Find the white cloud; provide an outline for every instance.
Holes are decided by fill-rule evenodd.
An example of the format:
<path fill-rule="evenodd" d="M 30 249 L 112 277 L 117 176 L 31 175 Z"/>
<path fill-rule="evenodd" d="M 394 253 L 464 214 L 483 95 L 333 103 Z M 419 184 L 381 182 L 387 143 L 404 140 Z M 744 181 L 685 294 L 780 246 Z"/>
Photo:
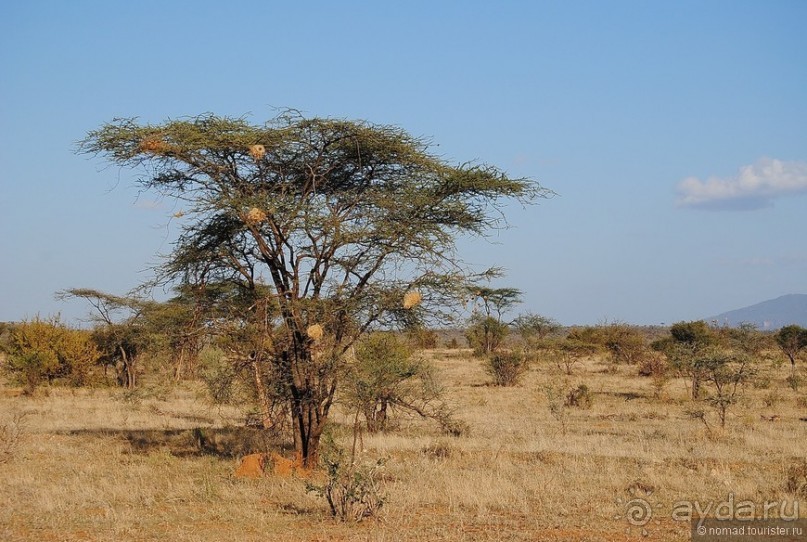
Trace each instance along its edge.
<path fill-rule="evenodd" d="M 695 177 L 689 177 L 679 182 L 677 186 L 678 198 L 677 202 L 679 206 L 700 208 L 723 209 L 756 209 L 769 206 L 774 198 L 807 192 L 807 162 L 790 161 L 790 162 L 767 158 L 762 158 L 754 164 L 741 167 L 737 175 L 729 178 L 709 177 L 705 182 Z"/>

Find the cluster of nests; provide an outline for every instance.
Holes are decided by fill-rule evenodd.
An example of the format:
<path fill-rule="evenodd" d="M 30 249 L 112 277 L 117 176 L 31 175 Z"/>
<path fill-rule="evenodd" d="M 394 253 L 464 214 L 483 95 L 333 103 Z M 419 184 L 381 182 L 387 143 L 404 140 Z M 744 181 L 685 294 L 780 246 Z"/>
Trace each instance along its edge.
<path fill-rule="evenodd" d="M 139 142 L 139 150 L 142 152 L 158 154 L 165 153 L 171 151 L 173 146 L 161 136 L 152 135 L 144 138 Z M 247 150 L 250 155 L 255 161 L 259 161 L 265 157 L 266 153 L 266 149 L 264 145 L 260 144 L 254 144 L 247 147 Z"/>
<path fill-rule="evenodd" d="M 422 294 L 416 290 L 410 290 L 403 296 L 403 307 L 406 309 L 410 309 L 418 305 L 422 300 Z M 324 335 L 324 329 L 322 325 L 318 324 L 309 325 L 306 331 L 308 337 L 314 341 L 319 341 Z"/>
<path fill-rule="evenodd" d="M 142 140 L 139 145 L 140 150 L 144 152 L 157 153 L 163 153 L 170 150 L 170 145 L 163 138 L 151 136 Z M 252 207 L 244 216 L 244 221 L 251 225 L 260 224 L 268 218 L 266 212 L 256 207 Z M 416 306 L 422 301 L 422 294 L 416 290 L 409 290 L 403 297 L 403 309 L 410 309 Z M 252 158 L 258 161 L 264 158 L 266 154 L 265 146 L 260 144 L 253 144 L 248 147 L 248 152 Z M 307 336 L 316 342 L 324 336 L 324 328 L 319 324 L 312 324 L 307 329 Z M 185 213 L 177 213 L 178 217 Z"/>

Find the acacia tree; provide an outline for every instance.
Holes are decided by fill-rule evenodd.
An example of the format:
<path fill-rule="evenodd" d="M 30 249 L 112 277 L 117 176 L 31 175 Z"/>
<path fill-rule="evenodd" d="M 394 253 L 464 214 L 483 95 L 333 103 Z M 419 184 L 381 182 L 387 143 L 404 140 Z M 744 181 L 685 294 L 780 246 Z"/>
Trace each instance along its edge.
<path fill-rule="evenodd" d="M 788 325 L 780 329 L 775 336 L 777 343 L 782 351 L 787 356 L 791 363 L 791 368 L 794 375 L 795 373 L 795 362 L 796 358 L 803 349 L 807 348 L 807 330 L 797 325 Z"/>
<path fill-rule="evenodd" d="M 461 234 L 480 234 L 503 225 L 502 203 L 512 197 L 526 204 L 550 193 L 531 180 L 510 178 L 496 167 L 484 165 L 451 165 L 430 152 L 428 143 L 397 128 L 344 120 L 308 119 L 290 111 L 260 126 L 243 120 L 209 115 L 148 126 L 131 119 L 116 120 L 87 135 L 79 150 L 100 155 L 120 166 L 143 166 L 146 172 L 139 183 L 187 206 L 182 212 L 182 232 L 158 279 L 185 282 L 200 287 L 209 282 L 233 282 L 246 291 L 256 291 L 263 283 L 270 288 L 265 301 L 274 307 L 272 325 L 266 327 L 266 364 L 270 364 L 289 405 L 296 451 L 306 466 L 316 465 L 320 440 L 351 345 L 362 335 L 376 327 L 410 325 L 468 286 L 467 273 L 454 251 L 454 238 Z"/>
<path fill-rule="evenodd" d="M 508 323 L 502 321 L 504 314 L 511 308 L 521 302 L 522 291 L 514 288 L 493 288 L 474 285 L 469 287 L 468 291 L 474 302 L 473 313 L 469 321 L 466 337 L 470 345 L 478 355 L 488 355 L 497 350 L 509 333 Z M 477 311 L 477 302 L 481 302 L 483 312 Z M 499 274 L 501 270 L 495 269 L 490 271 L 494 276 Z"/>
<path fill-rule="evenodd" d="M 136 386 L 138 357 L 148 344 L 148 338 L 143 325 L 142 316 L 152 302 L 132 296 L 119 296 L 85 288 L 74 288 L 56 293 L 57 298 L 63 300 L 78 298 L 86 300 L 94 309 L 95 326 L 92 337 L 102 353 L 100 360 L 103 364 L 105 375 L 107 366 L 111 366 L 115 369 L 117 381 L 120 386 L 133 390 Z"/>
<path fill-rule="evenodd" d="M 679 322 L 671 326 L 670 335 L 653 343 L 653 348 L 665 354 L 670 361 L 673 368 L 683 375 L 688 376 L 691 380 L 691 396 L 694 401 L 700 397 L 702 381 L 708 377 L 702 360 L 712 357 L 717 338 L 713 330 L 703 321 L 692 321 L 690 322 Z"/>

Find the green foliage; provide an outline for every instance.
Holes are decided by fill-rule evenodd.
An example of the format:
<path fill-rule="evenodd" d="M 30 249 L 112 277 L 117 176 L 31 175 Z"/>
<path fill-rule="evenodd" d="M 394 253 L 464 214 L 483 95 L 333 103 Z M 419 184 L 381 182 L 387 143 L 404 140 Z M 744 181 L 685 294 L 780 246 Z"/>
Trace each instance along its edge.
<path fill-rule="evenodd" d="M 695 363 L 696 369 L 702 371 L 710 388 L 710 392 L 705 400 L 717 412 L 721 427 L 725 427 L 727 413 L 730 408 L 738 402 L 744 386 L 753 378 L 755 371 L 751 358 L 746 355 L 722 349 L 713 348 L 698 358 Z"/>
<path fill-rule="evenodd" d="M 14 328 L 9 339 L 8 352 L 9 358 L 5 368 L 19 381 L 24 384 L 27 392 L 33 392 L 36 387 L 44 381 L 52 382 L 62 380 L 77 386 L 87 384 L 92 368 L 100 358 L 100 354 L 87 331 L 71 328 L 61 323 L 58 316 L 45 320 L 38 318 L 17 324 Z"/>
<path fill-rule="evenodd" d="M 717 337 L 711 328 L 703 321 L 677 322 L 670 329 L 670 336 L 656 341 L 652 344 L 652 348 L 666 355 L 670 363 L 671 368 L 679 374 L 689 377 L 691 381 L 691 395 L 693 399 L 701 398 L 701 384 L 706 376 L 703 361 L 713 354 L 713 348 L 717 343 Z"/>
<path fill-rule="evenodd" d="M 542 341 L 550 336 L 559 332 L 563 328 L 557 321 L 549 317 L 531 313 L 525 313 L 515 319 L 513 326 L 517 334 L 528 344 L 537 341 Z"/>
<path fill-rule="evenodd" d="M 417 326 L 407 330 L 407 338 L 411 346 L 417 349 L 425 350 L 438 348 L 438 335 L 436 331 L 421 326 Z"/>
<path fill-rule="evenodd" d="M 795 361 L 801 351 L 807 348 L 807 330 L 797 325 L 790 325 L 782 328 L 776 333 L 775 338 L 777 343 L 782 351 L 788 358 L 794 371 L 795 371 Z"/>
<path fill-rule="evenodd" d="M 509 333 L 509 327 L 495 318 L 477 313 L 471 317 L 470 324 L 466 330 L 466 338 L 475 355 L 480 356 L 486 356 L 498 350 L 501 345 Z"/>
<path fill-rule="evenodd" d="M 516 352 L 497 352 L 487 356 L 486 361 L 485 368 L 489 375 L 493 377 L 495 385 L 508 387 L 516 385 L 522 376 L 529 368 L 529 363 L 526 357 L 522 353 Z"/>
<path fill-rule="evenodd" d="M 502 288 L 494 288 L 474 285 L 468 289 L 472 297 L 481 302 L 484 312 L 487 317 L 494 317 L 497 321 L 501 322 L 503 315 L 511 308 L 517 304 L 521 303 L 522 293 L 519 289 L 506 287 Z"/>
<path fill-rule="evenodd" d="M 598 350 L 597 346 L 588 342 L 584 342 L 576 339 L 567 337 L 562 339 L 549 339 L 536 344 L 538 358 L 542 360 L 547 360 L 567 375 L 571 375 L 574 367 L 578 362 L 587 357 L 594 355 Z"/>
<path fill-rule="evenodd" d="M 588 326 L 575 328 L 570 331 L 568 338 L 575 341 L 595 345 L 607 352 L 613 364 L 625 364 L 634 365 L 640 363 L 647 354 L 647 348 L 642 332 L 637 328 L 618 322 L 596 326 Z"/>
<path fill-rule="evenodd" d="M 222 349 L 215 347 L 206 347 L 200 352 L 199 359 L 201 377 L 207 388 L 209 394 L 215 404 L 234 404 L 242 398 L 237 390 L 241 375 L 236 366 L 226 358 L 226 354 Z"/>
<path fill-rule="evenodd" d="M 684 344 L 696 347 L 705 347 L 714 344 L 716 338 L 714 332 L 705 321 L 679 322 L 670 327 L 670 334 L 674 341 L 680 344 Z"/>
<path fill-rule="evenodd" d="M 442 391 L 435 381 L 432 368 L 425 360 L 414 357 L 408 347 L 392 333 L 377 332 L 364 337 L 355 348 L 356 360 L 348 374 L 347 401 L 364 416 L 368 431 L 373 432 L 386 430 L 392 409 L 398 409 L 414 412 L 425 417 L 436 417 L 441 411 L 439 399 Z"/>

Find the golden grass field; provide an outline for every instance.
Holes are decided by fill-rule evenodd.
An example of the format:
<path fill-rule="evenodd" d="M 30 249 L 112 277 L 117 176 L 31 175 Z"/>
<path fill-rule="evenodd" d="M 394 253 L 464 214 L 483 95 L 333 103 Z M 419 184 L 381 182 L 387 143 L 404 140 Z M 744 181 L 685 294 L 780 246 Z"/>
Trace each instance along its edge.
<path fill-rule="evenodd" d="M 730 413 L 726 430 L 711 433 L 684 413 L 690 404 L 684 380 L 670 380 L 661 399 L 654 398 L 650 379 L 636 376 L 636 367 L 621 366 L 614 375 L 597 358 L 583 363 L 568 378 L 555 368 L 537 363 L 516 388 L 493 387 L 479 360 L 472 359 L 467 351 L 436 350 L 425 353 L 433 359 L 459 418 L 470 426 L 467 435 L 447 437 L 430 421 L 404 417 L 394 432 L 362 437 L 363 459 L 386 458 L 382 483 L 387 500 L 380 518 L 343 524 L 331 518 L 324 500 L 305 491 L 304 480 L 271 475 L 257 480 L 234 478 L 240 455 L 257 450 L 277 449 L 278 444 L 262 440 L 260 433 L 241 428 L 246 408 L 215 406 L 206 401 L 200 387 L 185 384 L 160 395 L 125 401 L 122 390 L 55 388 L 28 398 L 6 384 L 0 385 L 0 427 L 22 429 L 0 466 L 0 541 L 358 541 L 641 540 L 689 540 L 689 522 L 672 520 L 672 508 L 678 501 L 720 502 L 749 500 L 761 506 L 767 501 L 787 501 L 789 513 L 797 495 L 785 492 L 790 467 L 807 459 L 807 403 L 804 390 L 796 393 L 785 384 L 790 364 L 763 369 L 771 380 L 765 387 L 748 386 L 742 403 Z M 586 384 L 595 395 L 591 409 L 567 409 L 564 424 L 550 414 L 545 387 L 565 385 Z M 630 500 L 642 498 L 653 508 L 652 519 L 644 525 L 632 525 L 625 516 Z M 349 421 L 336 415 L 336 435 L 350 447 Z M 801 517 L 807 517 L 807 502 L 801 504 Z"/>

